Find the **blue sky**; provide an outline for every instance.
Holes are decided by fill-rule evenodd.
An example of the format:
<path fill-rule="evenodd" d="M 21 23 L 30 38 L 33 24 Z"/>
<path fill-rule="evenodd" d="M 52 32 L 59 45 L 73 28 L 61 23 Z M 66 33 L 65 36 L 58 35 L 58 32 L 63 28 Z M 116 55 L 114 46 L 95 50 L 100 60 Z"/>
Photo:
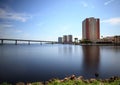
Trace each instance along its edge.
<path fill-rule="evenodd" d="M 120 0 L 74 0 L 0 0 L 0 38 L 15 38 L 26 39 L 49 40 L 58 40 L 56 39 L 60 36 L 71 34 L 74 36 L 72 37 L 78 37 L 80 40 L 82 37 L 82 21 L 86 18 L 91 17 L 100 18 L 100 32 L 101 36 L 109 36 L 120 35 Z"/>

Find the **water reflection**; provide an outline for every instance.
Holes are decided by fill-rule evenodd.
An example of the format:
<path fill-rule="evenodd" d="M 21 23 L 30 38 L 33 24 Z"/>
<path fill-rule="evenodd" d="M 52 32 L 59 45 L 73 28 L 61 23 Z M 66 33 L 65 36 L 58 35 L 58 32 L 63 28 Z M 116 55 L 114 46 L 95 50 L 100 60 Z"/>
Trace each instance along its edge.
<path fill-rule="evenodd" d="M 83 52 L 83 71 L 86 77 L 87 76 L 89 75 L 90 77 L 94 77 L 94 73 L 98 72 L 99 70 L 100 56 L 100 51 L 99 46 L 82 46 Z"/>
<path fill-rule="evenodd" d="M 113 52 L 117 53 L 120 52 L 120 46 L 105 46 L 107 47 L 103 46 L 105 47 L 101 47 L 99 48 L 103 51 L 111 51 L 111 53 Z"/>
<path fill-rule="evenodd" d="M 63 46 L 59 46 L 58 48 L 58 52 L 61 56 L 61 54 L 64 55 L 68 56 L 73 54 L 73 49 L 72 45 L 65 45 Z"/>
<path fill-rule="evenodd" d="M 0 82 L 8 81 L 9 82 L 25 81 L 26 82 L 31 81 L 29 82 L 36 81 L 44 81 L 48 80 L 52 78 L 59 78 L 61 79 L 67 76 L 74 74 L 78 76 L 83 76 L 86 78 L 90 78 L 94 77 L 95 72 L 99 72 L 99 78 L 107 78 L 115 75 L 120 76 L 120 46 L 90 46 L 70 45 L 53 45 L 49 44 L 37 45 L 39 44 L 34 45 L 30 44 L 32 45 L 1 45 L 0 48 Z M 13 75 L 14 73 L 14 77 Z M 23 76 L 24 74 L 24 78 Z"/>

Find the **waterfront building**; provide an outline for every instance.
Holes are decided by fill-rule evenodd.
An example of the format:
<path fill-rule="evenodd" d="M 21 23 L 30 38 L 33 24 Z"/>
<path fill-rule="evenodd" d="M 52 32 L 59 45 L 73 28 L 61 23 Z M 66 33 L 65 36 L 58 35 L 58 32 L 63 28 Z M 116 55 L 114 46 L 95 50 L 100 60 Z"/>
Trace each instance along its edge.
<path fill-rule="evenodd" d="M 82 39 L 85 40 L 95 41 L 99 39 L 100 39 L 100 20 L 98 18 L 90 17 L 91 18 L 86 18 L 82 23 Z"/>
<path fill-rule="evenodd" d="M 68 43 L 72 43 L 73 42 L 72 39 L 72 35 L 68 35 L 67 37 L 67 41 Z"/>
<path fill-rule="evenodd" d="M 108 37 L 104 37 L 103 40 L 105 42 L 114 42 L 115 39 L 114 36 L 106 36 Z"/>
<path fill-rule="evenodd" d="M 67 43 L 67 35 L 63 35 L 63 43 Z"/>
<path fill-rule="evenodd" d="M 113 44 L 111 43 L 120 44 L 120 36 L 118 35 L 116 36 L 110 36 L 104 37 L 101 39 L 97 40 L 97 43 L 110 43 Z"/>
<path fill-rule="evenodd" d="M 62 37 L 58 37 L 58 43 L 62 43 Z"/>
<path fill-rule="evenodd" d="M 115 43 L 120 45 L 120 36 L 114 36 L 114 39 Z"/>

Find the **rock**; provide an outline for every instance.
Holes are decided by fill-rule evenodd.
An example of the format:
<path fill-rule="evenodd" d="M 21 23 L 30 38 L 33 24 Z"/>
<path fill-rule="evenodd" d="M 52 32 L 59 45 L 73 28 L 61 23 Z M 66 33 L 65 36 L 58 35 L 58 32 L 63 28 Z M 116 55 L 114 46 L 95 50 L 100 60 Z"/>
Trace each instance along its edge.
<path fill-rule="evenodd" d="M 41 82 L 35 82 L 31 83 L 27 83 L 26 85 L 43 85 L 43 83 Z"/>
<path fill-rule="evenodd" d="M 17 85 L 24 85 L 26 84 L 22 82 L 18 82 L 18 83 L 15 84 Z"/>
<path fill-rule="evenodd" d="M 114 79 L 117 80 L 120 78 L 118 76 L 114 76 Z"/>
<path fill-rule="evenodd" d="M 37 85 L 43 85 L 43 83 L 41 82 L 37 82 Z"/>
<path fill-rule="evenodd" d="M 88 79 L 84 80 L 83 81 L 83 82 L 88 83 L 90 83 Z"/>
<path fill-rule="evenodd" d="M 53 81 L 51 79 L 47 82 L 51 83 Z"/>
<path fill-rule="evenodd" d="M 93 78 L 92 78 L 88 81 L 91 83 L 95 82 L 97 80 Z"/>
<path fill-rule="evenodd" d="M 104 85 L 104 84 L 100 82 L 100 84 L 98 85 Z"/>
<path fill-rule="evenodd" d="M 50 83 L 55 80 L 57 79 L 53 78 L 51 79 L 47 82 L 51 82 Z"/>
<path fill-rule="evenodd" d="M 61 82 L 65 81 L 63 80 L 63 79 L 59 81 Z"/>
<path fill-rule="evenodd" d="M 83 76 L 80 76 L 76 79 L 79 80 L 83 80 Z"/>
<path fill-rule="evenodd" d="M 109 82 L 109 79 L 106 79 L 103 81 L 108 82 Z"/>
<path fill-rule="evenodd" d="M 111 79 L 109 80 L 114 80 L 114 76 L 113 76 L 109 78 Z"/>
<path fill-rule="evenodd" d="M 60 81 L 62 80 L 57 80 L 58 83 L 62 82 Z"/>
<path fill-rule="evenodd" d="M 114 82 L 114 80 L 109 79 L 108 81 L 109 83 Z"/>
<path fill-rule="evenodd" d="M 77 76 L 73 75 L 71 76 L 70 77 L 71 81 L 72 80 L 76 79 L 76 77 Z"/>
<path fill-rule="evenodd" d="M 118 80 L 120 78 L 116 76 L 113 76 L 109 79 L 114 80 Z"/>
<path fill-rule="evenodd" d="M 70 78 L 66 77 L 63 79 L 63 82 L 66 81 L 70 80 L 68 79 Z"/>
<path fill-rule="evenodd" d="M 113 82 L 118 79 L 119 79 L 119 78 L 115 76 L 111 76 L 113 77 L 109 78 L 109 82 Z"/>
<path fill-rule="evenodd" d="M 44 85 L 48 85 L 49 82 L 47 80 Z"/>
<path fill-rule="evenodd" d="M 33 85 L 31 83 L 27 83 L 27 85 Z"/>
<path fill-rule="evenodd" d="M 101 83 L 102 81 L 103 83 L 107 81 L 101 79 Z"/>

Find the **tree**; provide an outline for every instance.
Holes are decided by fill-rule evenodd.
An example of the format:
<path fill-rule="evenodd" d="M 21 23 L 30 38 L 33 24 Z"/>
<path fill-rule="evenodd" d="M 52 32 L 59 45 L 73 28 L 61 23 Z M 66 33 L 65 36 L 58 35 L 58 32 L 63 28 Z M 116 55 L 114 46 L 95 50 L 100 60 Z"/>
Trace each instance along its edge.
<path fill-rule="evenodd" d="M 82 43 L 86 43 L 84 44 L 92 43 L 92 41 L 85 39 L 80 42 Z"/>
<path fill-rule="evenodd" d="M 77 42 L 78 44 L 78 38 L 74 38 L 75 45 Z"/>

